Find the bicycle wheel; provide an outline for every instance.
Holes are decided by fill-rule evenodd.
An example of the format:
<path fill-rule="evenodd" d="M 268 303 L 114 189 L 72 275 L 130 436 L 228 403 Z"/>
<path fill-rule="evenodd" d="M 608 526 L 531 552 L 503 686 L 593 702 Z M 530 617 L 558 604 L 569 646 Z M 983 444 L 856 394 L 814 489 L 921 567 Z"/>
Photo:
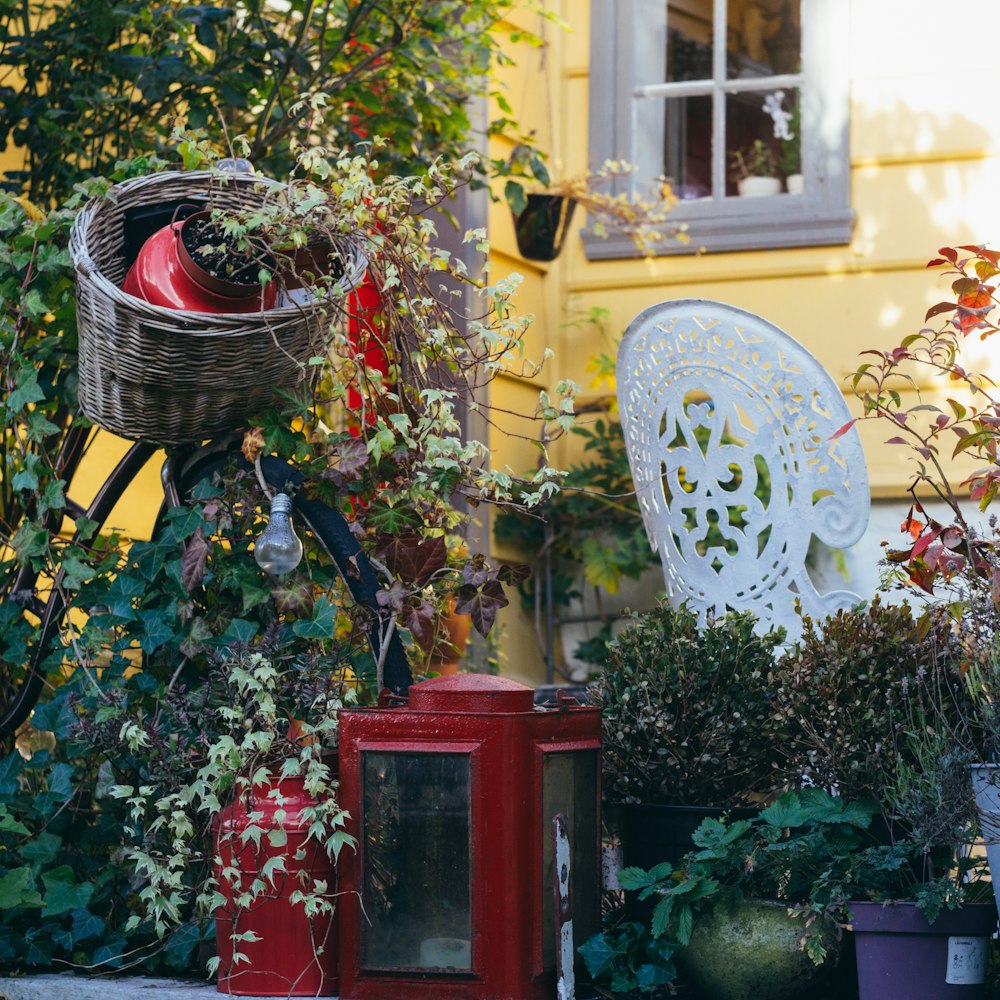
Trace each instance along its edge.
<path fill-rule="evenodd" d="M 4 579 L 0 609 L 0 744 L 6 743 L 29 716 L 44 689 L 49 668 L 56 666 L 50 659 L 56 657 L 61 663 L 61 649 L 54 648 L 66 611 L 62 568 L 48 574 L 27 560 L 16 564 L 12 560 Z M 153 445 L 137 442 L 125 454 L 86 509 L 67 496 L 65 509 L 48 513 L 42 520 L 42 527 L 49 533 L 59 530 L 64 513 L 75 518 L 84 517 L 98 533 L 113 509 L 135 477 L 156 451 Z M 69 486 L 86 446 L 90 428 L 71 427 L 56 460 L 57 475 Z M 71 545 L 80 545 L 82 541 L 79 530 L 73 536 Z"/>
<path fill-rule="evenodd" d="M 314 537 L 323 551 L 333 564 L 354 601 L 371 610 L 368 640 L 376 664 L 381 663 L 382 686 L 397 696 L 405 696 L 413 679 L 406 653 L 398 633 L 391 625 L 391 614 L 379 607 L 376 598 L 380 585 L 371 563 L 351 532 L 346 520 L 338 510 L 319 500 L 307 498 L 300 488 L 304 478 L 298 470 L 278 458 L 268 456 L 261 459 L 262 476 L 271 488 L 294 495 L 294 508 L 302 524 Z M 161 525 L 168 506 L 176 506 L 192 495 L 200 483 L 232 467 L 248 472 L 254 468 L 231 442 L 206 446 L 186 455 L 178 454 L 169 458 L 163 473 L 165 504 L 156 521 Z"/>

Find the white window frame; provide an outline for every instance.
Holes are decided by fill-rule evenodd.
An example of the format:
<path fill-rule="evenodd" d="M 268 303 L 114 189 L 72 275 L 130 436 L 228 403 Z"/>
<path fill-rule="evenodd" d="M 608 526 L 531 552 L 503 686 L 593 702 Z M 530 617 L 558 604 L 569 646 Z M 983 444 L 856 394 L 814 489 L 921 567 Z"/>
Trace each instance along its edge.
<path fill-rule="evenodd" d="M 636 101 L 650 97 L 713 96 L 713 150 L 724 151 L 725 101 L 727 92 L 801 88 L 802 120 L 815 124 L 801 132 L 804 193 L 743 198 L 721 195 L 678 203 L 670 218 L 688 226 L 689 244 L 670 239 L 657 248 L 658 255 L 694 253 L 703 247 L 711 252 L 850 243 L 854 217 L 850 204 L 849 113 L 850 91 L 848 51 L 849 19 L 843 0 L 801 0 L 803 73 L 762 78 L 726 80 L 726 32 L 716 30 L 713 45 L 714 82 L 707 86 L 705 82 L 689 81 L 640 86 L 631 44 L 636 16 L 636 0 L 591 0 L 590 133 L 590 161 L 596 167 L 610 159 L 637 163 Z M 639 254 L 630 238 L 609 228 L 606 238 L 584 231 L 585 250 L 589 259 L 628 258 Z M 713 151 L 713 191 L 725 190 L 725 157 Z M 618 190 L 643 190 L 654 178 L 635 176 L 621 179 Z M 713 0 L 715 25 L 725 24 L 727 0 Z"/>

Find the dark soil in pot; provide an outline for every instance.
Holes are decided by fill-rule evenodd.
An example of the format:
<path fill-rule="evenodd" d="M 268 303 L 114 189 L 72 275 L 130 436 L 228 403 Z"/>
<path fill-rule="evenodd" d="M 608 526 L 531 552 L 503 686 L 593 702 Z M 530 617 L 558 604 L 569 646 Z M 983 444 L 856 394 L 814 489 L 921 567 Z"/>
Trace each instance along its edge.
<path fill-rule="evenodd" d="M 231 285 L 250 287 L 259 287 L 259 273 L 261 269 L 274 270 L 274 260 L 264 252 L 257 252 L 253 248 L 237 249 L 237 240 L 223 233 L 213 222 L 209 213 L 198 213 L 185 220 L 181 228 L 181 238 L 184 248 L 194 264 L 213 278 Z"/>

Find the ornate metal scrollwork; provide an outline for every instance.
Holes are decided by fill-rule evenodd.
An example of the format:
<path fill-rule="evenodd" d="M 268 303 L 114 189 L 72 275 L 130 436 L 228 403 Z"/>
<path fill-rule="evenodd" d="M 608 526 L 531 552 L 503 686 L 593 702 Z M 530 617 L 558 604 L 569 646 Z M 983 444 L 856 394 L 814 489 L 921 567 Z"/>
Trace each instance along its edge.
<path fill-rule="evenodd" d="M 814 357 L 786 333 L 754 314 L 716 302 L 692 299 L 664 302 L 639 314 L 627 329 L 618 353 L 618 397 L 625 442 L 647 534 L 662 560 L 668 598 L 676 606 L 684 602 L 701 615 L 721 615 L 727 609 L 748 609 L 757 614 L 762 627 L 784 625 L 792 639 L 802 630 L 794 601 L 799 600 L 805 613 L 820 617 L 860 600 L 847 590 L 819 595 L 805 569 L 811 536 L 837 549 L 851 545 L 864 534 L 871 506 L 864 454 L 855 428 L 834 440 L 832 435 L 851 418 L 840 390 Z"/>

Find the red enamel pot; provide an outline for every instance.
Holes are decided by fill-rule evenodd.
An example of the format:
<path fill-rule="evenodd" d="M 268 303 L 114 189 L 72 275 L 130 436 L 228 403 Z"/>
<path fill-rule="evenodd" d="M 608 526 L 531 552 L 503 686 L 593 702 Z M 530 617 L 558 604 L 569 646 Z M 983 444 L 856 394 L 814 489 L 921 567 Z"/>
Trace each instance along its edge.
<path fill-rule="evenodd" d="M 305 790 L 303 777 L 288 777 L 255 788 L 251 800 L 243 793 L 223 810 L 214 826 L 219 890 L 227 902 L 215 912 L 219 993 L 238 996 L 334 997 L 338 991 L 338 930 L 335 910 L 308 916 L 303 902 L 292 902 L 295 892 L 318 893 L 324 882 L 322 899 L 335 903 L 337 880 L 336 866 L 316 840 L 308 838 L 311 821 L 306 817 L 317 801 Z M 248 907 L 236 906 L 236 899 L 261 877 L 267 886 Z M 284 860 L 277 868 L 267 863 L 278 857 Z"/>
<path fill-rule="evenodd" d="M 171 223 L 156 232 L 143 245 L 122 286 L 123 291 L 152 304 L 171 309 L 205 313 L 255 313 L 275 308 L 276 290 L 274 281 L 263 287 L 259 283 L 240 284 L 222 279 L 206 271 L 195 262 L 185 248 L 182 237 L 183 228 L 208 213 L 197 213 L 184 220 Z"/>

